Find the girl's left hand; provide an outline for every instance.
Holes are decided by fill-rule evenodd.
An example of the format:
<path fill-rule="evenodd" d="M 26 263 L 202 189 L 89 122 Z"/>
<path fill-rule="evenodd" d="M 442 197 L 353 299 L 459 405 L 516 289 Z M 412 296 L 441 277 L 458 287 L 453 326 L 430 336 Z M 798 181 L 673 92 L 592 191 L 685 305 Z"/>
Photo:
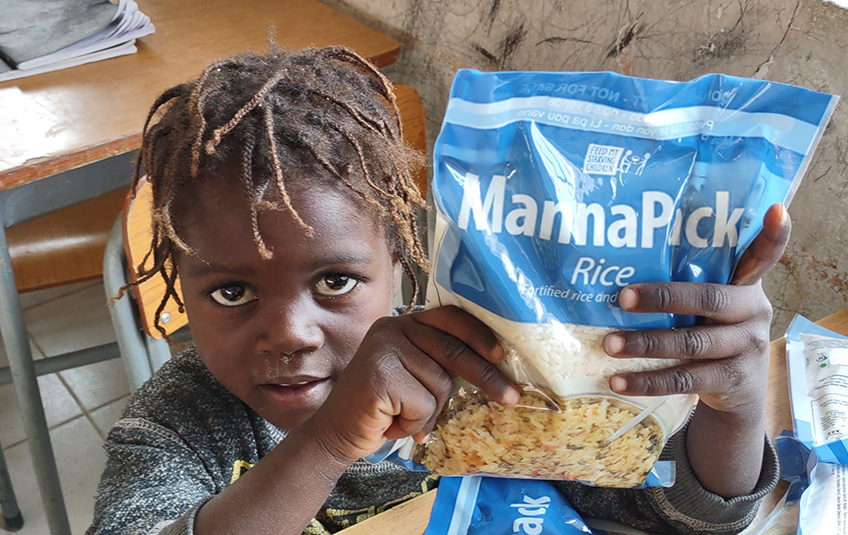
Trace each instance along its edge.
<path fill-rule="evenodd" d="M 702 402 L 717 411 L 743 414 L 763 410 L 769 361 L 769 336 L 772 308 L 761 287 L 761 278 L 781 257 L 789 238 L 791 224 L 785 208 L 779 204 L 771 207 L 764 217 L 764 227 L 740 260 L 730 285 L 680 282 L 633 284 L 622 289 L 619 295 L 619 306 L 628 312 L 660 312 L 701 316 L 707 320 L 700 326 L 667 330 L 623 331 L 608 334 L 603 346 L 609 355 L 620 358 L 646 357 L 651 358 L 682 359 L 683 363 L 666 369 L 618 374 L 610 378 L 610 387 L 620 394 L 653 396 L 689 393 L 698 394 Z"/>

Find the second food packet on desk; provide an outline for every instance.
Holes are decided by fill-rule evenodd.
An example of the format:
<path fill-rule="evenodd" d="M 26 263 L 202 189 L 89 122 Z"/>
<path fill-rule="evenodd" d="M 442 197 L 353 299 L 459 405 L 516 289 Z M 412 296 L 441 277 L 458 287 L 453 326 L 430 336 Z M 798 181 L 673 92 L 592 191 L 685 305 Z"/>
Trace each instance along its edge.
<path fill-rule="evenodd" d="M 818 460 L 825 463 L 848 465 L 848 338 L 823 328 L 797 314 L 786 332 L 786 347 L 788 378 L 795 435 L 808 449 L 816 451 Z"/>
<path fill-rule="evenodd" d="M 507 409 L 487 399 L 480 390 L 457 379 L 454 392 L 427 443 L 416 448 L 414 459 L 441 475 L 476 474 L 577 480 L 601 486 L 634 487 L 672 483 L 674 469 L 661 472 L 657 460 L 668 438 L 686 423 L 696 396 L 626 397 L 611 392 L 608 377 L 619 372 L 661 368 L 676 364 L 665 360 L 610 358 L 601 347 L 604 335 L 612 330 L 670 328 L 694 325 L 695 317 L 624 313 L 616 303 L 620 288 L 638 282 L 685 281 L 727 283 L 741 254 L 759 232 L 765 212 L 773 203 L 791 201 L 838 97 L 776 83 L 711 74 L 686 83 L 634 78 L 611 73 L 481 72 L 464 69 L 457 74 L 434 154 L 433 192 L 436 209 L 433 266 L 427 292 L 427 306 L 456 305 L 482 320 L 497 334 L 508 354 L 500 367 L 523 387 L 520 404 Z"/>

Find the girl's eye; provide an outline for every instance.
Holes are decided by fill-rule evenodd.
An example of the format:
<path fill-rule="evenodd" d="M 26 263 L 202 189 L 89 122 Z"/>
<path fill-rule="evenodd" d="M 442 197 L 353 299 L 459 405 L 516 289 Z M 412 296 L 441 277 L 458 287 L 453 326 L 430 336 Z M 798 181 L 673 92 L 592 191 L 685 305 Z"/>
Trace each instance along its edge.
<path fill-rule="evenodd" d="M 211 296 L 214 301 L 221 305 L 229 307 L 234 307 L 242 305 L 252 301 L 256 299 L 255 291 L 243 285 L 237 284 L 232 285 L 219 288 L 211 292 Z"/>
<path fill-rule="evenodd" d="M 345 275 L 332 274 L 323 276 L 316 286 L 316 291 L 320 294 L 328 296 L 340 296 L 346 294 L 355 288 L 358 282 L 356 279 Z"/>

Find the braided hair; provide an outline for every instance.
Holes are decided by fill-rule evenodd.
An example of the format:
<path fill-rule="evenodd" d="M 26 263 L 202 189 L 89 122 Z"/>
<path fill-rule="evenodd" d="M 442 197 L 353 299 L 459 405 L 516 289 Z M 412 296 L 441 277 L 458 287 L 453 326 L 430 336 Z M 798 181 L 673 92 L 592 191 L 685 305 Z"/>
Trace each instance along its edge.
<path fill-rule="evenodd" d="M 332 179 L 349 189 L 385 228 L 389 242 L 412 285 L 411 305 L 417 301 L 420 289 L 412 267 L 412 261 L 427 272 L 429 267 L 419 234 L 416 208 L 426 206 L 412 178 L 424 159 L 403 140 L 399 112 L 391 83 L 374 66 L 351 50 L 337 46 L 292 52 L 273 47 L 267 54 L 244 53 L 212 63 L 195 80 L 168 89 L 157 98 L 145 121 L 142 144 L 133 179 L 133 192 L 140 178 L 142 165 L 150 183 L 153 200 L 152 244 L 138 267 L 137 285 L 159 274 L 165 281 L 167 290 L 155 314 L 155 327 L 165 335 L 159 319 L 169 299 L 174 299 L 181 311 L 185 309 L 175 286 L 178 274 L 176 252 L 194 253 L 179 235 L 175 206 L 178 197 L 201 194 L 211 176 L 222 177 L 221 166 L 233 166 L 249 201 L 254 241 L 262 258 L 273 257 L 260 232 L 258 218 L 263 211 L 284 209 L 309 236 L 312 231 L 291 204 L 286 185 L 288 175 L 320 176 Z"/>

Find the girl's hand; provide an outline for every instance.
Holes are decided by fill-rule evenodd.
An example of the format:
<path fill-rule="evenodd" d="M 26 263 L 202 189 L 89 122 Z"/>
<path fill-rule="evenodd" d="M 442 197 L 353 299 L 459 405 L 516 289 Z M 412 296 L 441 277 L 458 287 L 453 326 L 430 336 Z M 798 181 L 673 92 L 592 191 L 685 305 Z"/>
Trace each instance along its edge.
<path fill-rule="evenodd" d="M 387 440 L 410 436 L 420 440 L 431 430 L 452 389 L 451 371 L 479 387 L 492 399 L 504 405 L 510 405 L 518 402 L 519 394 L 512 382 L 494 365 L 505 357 L 503 349 L 488 327 L 466 312 L 455 307 L 441 307 L 405 316 L 383 318 L 374 323 L 326 401 L 312 418 L 311 425 L 319 441 L 338 461 L 349 463 L 373 453 Z"/>
<path fill-rule="evenodd" d="M 618 297 L 622 309 L 632 312 L 660 312 L 701 316 L 707 320 L 703 326 L 670 330 L 626 331 L 609 334 L 604 341 L 605 351 L 611 356 L 624 358 L 637 357 L 684 359 L 682 364 L 666 369 L 646 372 L 617 374 L 610 379 L 610 388 L 619 393 L 629 395 L 662 395 L 688 393 L 699 394 L 702 403 L 717 411 L 746 415 L 751 411 L 763 411 L 769 360 L 769 333 L 772 314 L 771 306 L 761 287 L 761 278 L 780 258 L 788 241 L 791 225 L 785 208 L 779 204 L 771 207 L 764 217 L 764 227 L 740 260 L 730 284 L 680 283 L 635 284 L 622 289 Z"/>

